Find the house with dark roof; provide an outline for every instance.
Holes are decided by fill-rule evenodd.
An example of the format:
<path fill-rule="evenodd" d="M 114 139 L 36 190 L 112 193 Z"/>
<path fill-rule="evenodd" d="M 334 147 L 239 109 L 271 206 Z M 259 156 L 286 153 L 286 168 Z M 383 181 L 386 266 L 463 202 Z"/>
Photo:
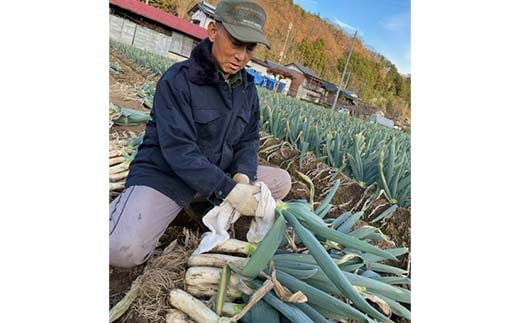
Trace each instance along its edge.
<path fill-rule="evenodd" d="M 109 0 L 110 12 L 110 19 L 109 26 L 111 39 L 145 50 L 180 61 L 188 58 L 193 48 L 203 39 L 207 37 L 207 30 L 197 25 L 166 12 L 136 0 Z"/>
<path fill-rule="evenodd" d="M 247 65 L 247 67 L 255 72 L 259 73 L 268 78 L 275 80 L 276 86 L 274 87 L 283 86 L 283 91 L 279 92 L 285 95 L 290 95 L 294 96 L 291 91 L 293 87 L 294 81 L 298 77 L 298 73 L 282 65 L 270 60 L 262 60 L 258 58 L 253 57 Z"/>
<path fill-rule="evenodd" d="M 337 93 L 338 87 L 334 84 L 325 80 L 321 80 L 321 87 L 325 90 L 320 100 L 320 103 L 332 106 L 334 102 Z M 359 96 L 353 91 L 344 89 L 340 91 L 336 105 L 339 106 L 356 105 L 360 100 Z"/>
<path fill-rule="evenodd" d="M 299 73 L 303 76 L 303 79 L 295 90 L 295 97 L 301 99 L 313 102 L 318 103 L 320 102 L 321 98 L 325 93 L 324 89 L 321 86 L 322 79 L 318 76 L 309 68 L 299 63 L 296 62 L 285 65 L 286 67 L 295 71 Z"/>
<path fill-rule="evenodd" d="M 189 9 L 187 13 L 191 18 L 191 22 L 202 27 L 207 29 L 209 22 L 213 20 L 214 14 L 216 7 L 210 3 L 203 1 L 201 1 Z"/>
<path fill-rule="evenodd" d="M 325 90 L 325 91 L 329 92 L 333 92 L 337 91 L 337 87 L 336 85 L 325 80 L 322 80 L 321 83 L 322 83 L 321 85 Z"/>
<path fill-rule="evenodd" d="M 247 67 L 251 69 L 252 69 L 257 72 L 263 74 L 267 74 L 267 70 L 270 66 L 268 62 L 264 60 L 259 59 L 259 58 L 254 57 L 248 62 Z"/>
<path fill-rule="evenodd" d="M 269 66 L 267 70 L 268 75 L 271 75 L 275 78 L 281 82 L 286 84 L 285 89 L 283 93 L 296 98 L 297 91 L 304 78 L 302 74 L 294 70 L 270 60 L 266 60 Z"/>

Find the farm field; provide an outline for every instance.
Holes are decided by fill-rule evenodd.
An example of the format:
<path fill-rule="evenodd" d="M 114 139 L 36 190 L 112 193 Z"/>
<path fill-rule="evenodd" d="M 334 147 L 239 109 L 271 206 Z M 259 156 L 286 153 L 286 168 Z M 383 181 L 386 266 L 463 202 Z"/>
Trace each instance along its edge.
<path fill-rule="evenodd" d="M 365 238 L 381 249 L 410 248 L 410 135 L 377 126 L 317 107 L 259 89 L 262 109 L 261 117 L 262 127 L 259 164 L 274 165 L 288 170 L 292 178 L 292 188 L 285 200 L 310 200 L 314 210 L 323 214 L 326 223 L 332 224 L 335 219 L 359 216 L 349 231 Z M 208 205 L 200 204 L 178 216 L 161 239 L 156 256 L 146 264 L 130 270 L 110 268 L 110 308 L 120 301 L 138 276 L 142 287 L 140 296 L 135 299 L 130 308 L 117 322 L 164 322 L 169 308 L 168 294 L 172 288 L 184 288 L 184 276 L 188 268 L 187 259 L 197 245 L 199 236 L 205 229 L 200 220 L 203 212 L 208 209 Z M 139 136 L 144 130 L 146 122 L 138 122 L 134 125 L 121 109 L 128 108 L 145 115 L 149 113 L 155 84 L 161 72 L 169 64 L 161 61 L 156 70 L 150 65 L 146 66 L 149 58 L 138 59 L 122 46 L 113 43 L 110 50 L 110 85 L 111 120 L 110 135 L 111 158 L 119 157 L 123 162 L 109 167 L 118 170 L 111 173 L 111 200 L 123 189 L 125 175 L 124 164 L 129 162 L 139 143 Z M 395 260 L 385 260 L 383 266 L 399 268 L 403 271 L 392 270 L 399 277 L 410 277 L 410 253 L 404 253 Z M 233 227 L 232 238 L 244 240 L 249 224 L 247 217 L 242 217 Z M 405 318 L 394 309 L 392 321 L 406 322 Z M 164 253 L 173 242 L 176 252 Z M 117 150 L 126 152 L 116 157 Z M 407 283 L 398 288 L 411 287 Z M 330 201 L 321 203 L 329 197 Z"/>

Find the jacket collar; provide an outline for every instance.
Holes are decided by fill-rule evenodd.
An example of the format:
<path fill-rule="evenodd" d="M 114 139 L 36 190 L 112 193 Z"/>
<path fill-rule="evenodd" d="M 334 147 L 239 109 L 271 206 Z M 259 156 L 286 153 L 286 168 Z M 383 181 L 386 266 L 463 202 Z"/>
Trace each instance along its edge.
<path fill-rule="evenodd" d="M 188 69 L 188 76 L 190 81 L 199 85 L 204 85 L 217 84 L 219 80 L 216 64 L 211 54 L 212 42 L 207 38 L 203 40 L 191 51 L 190 62 Z M 238 73 L 242 73 L 242 79 L 245 87 L 246 87 L 253 82 L 253 77 L 247 73 L 245 69 L 243 69 Z"/>

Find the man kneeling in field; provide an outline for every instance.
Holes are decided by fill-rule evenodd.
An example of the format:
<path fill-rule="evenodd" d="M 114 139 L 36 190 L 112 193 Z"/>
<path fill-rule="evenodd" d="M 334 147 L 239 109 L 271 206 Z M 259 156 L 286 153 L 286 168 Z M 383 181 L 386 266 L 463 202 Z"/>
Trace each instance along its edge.
<path fill-rule="evenodd" d="M 125 190 L 110 205 L 110 265 L 120 267 L 131 267 L 144 263 L 152 254 L 162 234 L 183 208 L 188 207 L 194 198 L 205 198 L 217 206 L 226 200 L 242 215 L 254 215 L 258 204 L 255 196 L 260 189 L 251 182 L 262 181 L 267 185 L 274 199 L 283 199 L 290 191 L 291 179 L 288 173 L 282 169 L 258 165 L 259 131 L 259 101 L 253 78 L 243 69 L 253 56 L 258 43 L 271 47 L 262 32 L 266 18 L 265 10 L 253 0 L 221 0 L 216 8 L 215 20 L 208 25 L 208 36 L 194 48 L 188 60 L 174 64 L 162 76 L 157 85 L 151 116 L 146 128 L 144 139 L 130 167 Z"/>

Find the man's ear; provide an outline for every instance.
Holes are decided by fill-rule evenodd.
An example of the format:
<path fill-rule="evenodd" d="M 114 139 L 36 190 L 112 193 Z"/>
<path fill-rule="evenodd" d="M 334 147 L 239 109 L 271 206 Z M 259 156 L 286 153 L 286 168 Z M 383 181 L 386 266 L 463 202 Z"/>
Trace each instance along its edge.
<path fill-rule="evenodd" d="M 217 33 L 217 29 L 216 22 L 214 21 L 210 21 L 210 22 L 208 25 L 208 36 L 210 41 L 213 42 L 215 39 Z"/>

